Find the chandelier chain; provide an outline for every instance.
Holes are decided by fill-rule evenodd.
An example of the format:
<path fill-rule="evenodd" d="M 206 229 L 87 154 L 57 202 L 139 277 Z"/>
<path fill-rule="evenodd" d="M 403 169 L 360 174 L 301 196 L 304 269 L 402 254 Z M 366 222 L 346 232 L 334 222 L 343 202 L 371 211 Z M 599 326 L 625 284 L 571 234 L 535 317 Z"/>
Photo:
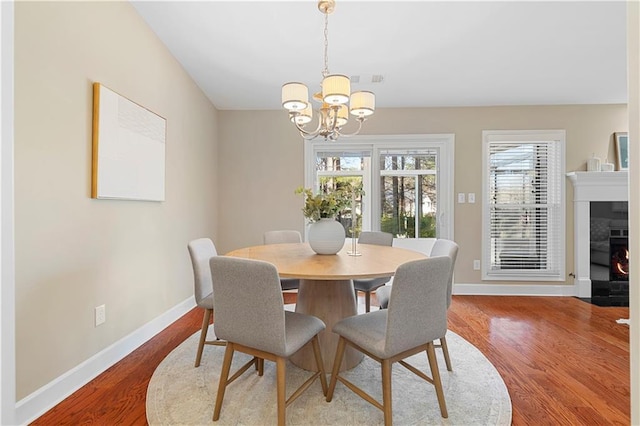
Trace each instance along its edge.
<path fill-rule="evenodd" d="M 329 73 L 328 64 L 328 13 L 325 13 L 324 32 L 324 69 L 322 73 L 323 77 L 325 77 L 330 74 Z"/>

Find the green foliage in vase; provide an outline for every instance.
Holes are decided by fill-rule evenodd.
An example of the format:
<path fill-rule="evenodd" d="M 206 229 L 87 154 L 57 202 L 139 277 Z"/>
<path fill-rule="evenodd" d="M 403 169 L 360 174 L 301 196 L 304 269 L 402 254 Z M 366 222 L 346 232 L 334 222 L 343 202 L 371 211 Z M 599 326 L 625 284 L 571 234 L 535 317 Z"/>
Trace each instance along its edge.
<path fill-rule="evenodd" d="M 337 214 L 351 206 L 354 198 L 365 194 L 361 186 L 357 187 L 345 186 L 330 192 L 314 194 L 310 188 L 306 188 L 300 187 L 296 189 L 295 194 L 304 194 L 305 198 L 305 203 L 302 209 L 303 214 L 310 222 L 314 222 L 324 218 L 335 218 Z"/>

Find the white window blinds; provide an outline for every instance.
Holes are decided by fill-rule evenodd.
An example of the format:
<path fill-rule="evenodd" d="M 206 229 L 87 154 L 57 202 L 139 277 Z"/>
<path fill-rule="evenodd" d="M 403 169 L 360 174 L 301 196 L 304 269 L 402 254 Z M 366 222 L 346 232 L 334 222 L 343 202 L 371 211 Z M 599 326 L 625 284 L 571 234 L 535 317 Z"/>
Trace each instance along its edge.
<path fill-rule="evenodd" d="M 483 279 L 535 280 L 564 280 L 564 254 L 564 132 L 549 134 L 519 132 L 512 134 L 501 132 L 485 132 L 484 136 L 484 181 L 485 195 L 484 200 Z"/>

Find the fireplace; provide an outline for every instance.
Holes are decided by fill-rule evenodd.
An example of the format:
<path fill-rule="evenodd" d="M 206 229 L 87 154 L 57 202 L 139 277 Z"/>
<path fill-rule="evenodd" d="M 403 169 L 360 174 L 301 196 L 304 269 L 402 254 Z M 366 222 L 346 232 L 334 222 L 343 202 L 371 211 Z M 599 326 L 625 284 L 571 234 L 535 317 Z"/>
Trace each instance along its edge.
<path fill-rule="evenodd" d="M 626 213 L 626 208 L 628 197 L 628 174 L 625 170 L 616 172 L 572 172 L 567 174 L 574 187 L 574 295 L 584 299 L 608 299 L 595 301 L 605 304 L 621 306 L 625 297 L 622 293 L 626 292 L 626 301 L 628 305 L 628 276 L 625 280 L 621 274 L 612 279 L 610 267 L 615 245 L 616 260 L 620 257 L 620 244 L 628 244 L 628 231 Z M 611 212 L 605 213 L 603 209 L 605 205 L 611 206 Z M 597 226 L 601 221 L 609 222 L 606 226 Z M 596 236 L 594 229 L 599 230 Z M 622 258 L 624 264 L 624 254 Z M 628 272 L 628 262 L 626 266 Z"/>
<path fill-rule="evenodd" d="M 610 251 L 609 280 L 613 282 L 625 281 L 629 281 L 629 254 L 628 237 L 611 236 L 610 241 Z"/>
<path fill-rule="evenodd" d="M 598 201 L 590 203 L 590 262 L 591 296 L 583 299 L 600 306 L 629 306 L 629 266 L 628 231 L 628 202 L 606 202 Z"/>

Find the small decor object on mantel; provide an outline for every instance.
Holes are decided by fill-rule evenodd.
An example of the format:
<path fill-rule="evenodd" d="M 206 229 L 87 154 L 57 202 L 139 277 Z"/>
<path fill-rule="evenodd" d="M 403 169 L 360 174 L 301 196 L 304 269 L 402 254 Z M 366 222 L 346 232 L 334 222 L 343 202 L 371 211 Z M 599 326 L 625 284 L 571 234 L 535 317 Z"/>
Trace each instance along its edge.
<path fill-rule="evenodd" d="M 594 171 L 602 171 L 600 170 L 601 164 L 600 157 L 596 157 L 595 153 L 593 153 L 591 158 L 587 160 L 587 171 L 593 172 Z"/>
<path fill-rule="evenodd" d="M 605 159 L 605 162 L 601 164 L 601 171 L 604 172 L 610 172 L 614 171 L 615 167 L 616 166 L 612 163 L 608 162 L 608 159 Z"/>
<path fill-rule="evenodd" d="M 334 219 L 338 213 L 346 209 L 352 202 L 352 193 L 362 194 L 361 189 L 343 188 L 333 191 L 325 193 L 314 194 L 311 189 L 300 188 L 296 189 L 296 193 L 305 195 L 305 204 L 302 210 L 304 215 L 310 223 L 308 235 L 308 241 L 312 249 L 318 254 L 328 255 L 337 253 L 344 247 L 345 241 L 345 230 L 342 224 Z"/>

